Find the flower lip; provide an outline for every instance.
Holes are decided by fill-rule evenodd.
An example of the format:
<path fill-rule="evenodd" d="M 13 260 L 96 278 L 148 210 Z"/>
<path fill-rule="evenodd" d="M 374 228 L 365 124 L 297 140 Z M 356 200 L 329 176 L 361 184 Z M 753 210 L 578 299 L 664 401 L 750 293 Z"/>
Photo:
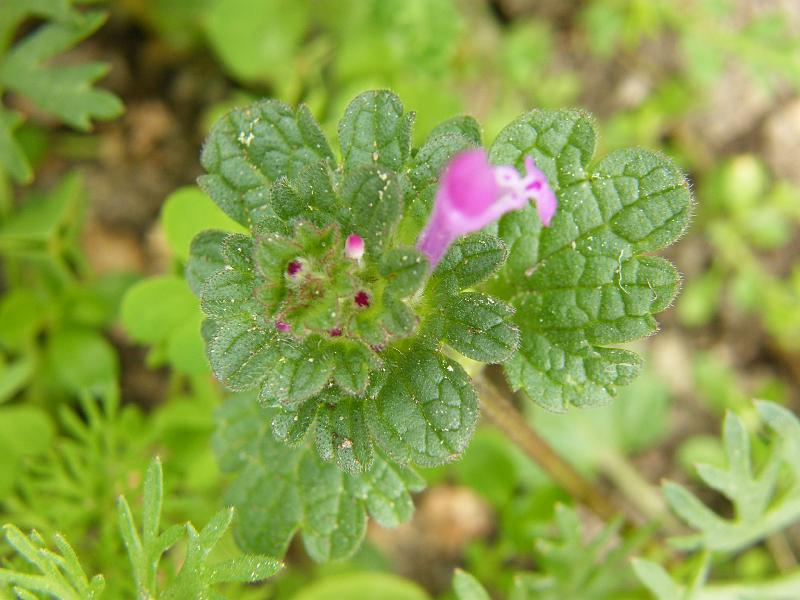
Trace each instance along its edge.
<path fill-rule="evenodd" d="M 431 216 L 417 243 L 417 248 L 428 257 L 430 268 L 434 269 L 452 242 L 460 236 L 480 229 L 496 221 L 507 212 L 524 208 L 533 200 L 543 226 L 549 226 L 557 208 L 557 199 L 544 174 L 536 165 L 531 155 L 524 158 L 525 174 L 521 175 L 512 165 L 491 166 L 484 150 L 476 149 L 463 152 L 455 156 L 444 170 L 437 191 Z"/>
<path fill-rule="evenodd" d="M 496 199 L 500 192 L 494 171 L 483 150 L 470 150 L 457 155 L 448 166 L 442 178 L 442 186 L 445 191 L 444 197 L 452 209 L 456 210 L 469 217 L 474 217 L 479 215 L 487 209 Z"/>

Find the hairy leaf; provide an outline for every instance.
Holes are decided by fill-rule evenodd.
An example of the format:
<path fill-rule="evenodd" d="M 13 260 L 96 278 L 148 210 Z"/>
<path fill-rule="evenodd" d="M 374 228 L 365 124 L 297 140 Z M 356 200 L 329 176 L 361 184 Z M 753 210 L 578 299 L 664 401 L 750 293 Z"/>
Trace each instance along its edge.
<path fill-rule="evenodd" d="M 307 166 L 323 160 L 334 160 L 326 139 L 306 107 L 302 107 L 295 111 L 277 100 L 265 100 L 245 108 L 231 111 L 216 124 L 207 138 L 201 157 L 201 163 L 208 174 L 201 177 L 198 182 L 227 215 L 245 226 L 253 225 L 253 216 L 268 203 L 271 184 L 281 177 L 294 178 Z"/>
<path fill-rule="evenodd" d="M 236 508 L 239 516 L 236 529 L 237 540 L 245 550 L 276 555 L 283 555 L 294 533 L 300 530 L 307 551 L 317 561 L 348 557 L 358 548 L 364 535 L 368 513 L 384 526 L 394 526 L 409 519 L 412 511 L 410 492 L 421 489 L 423 481 L 407 468 L 395 466 L 376 455 L 371 469 L 358 475 L 342 472 L 336 465 L 323 462 L 307 444 L 290 449 L 274 439 L 269 426 L 275 410 L 261 407 L 253 396 L 241 395 L 228 400 L 218 413 L 219 426 L 215 435 L 214 444 L 222 469 L 239 473 L 226 498 Z"/>
<path fill-rule="evenodd" d="M 61 535 L 56 535 L 54 540 L 58 553 L 49 550 L 41 536 L 34 530 L 28 537 L 13 525 L 4 525 L 5 541 L 34 571 L 28 572 L 0 568 L 0 586 L 13 586 L 14 591 L 21 597 L 27 593 L 32 598 L 37 598 L 36 594 L 67 600 L 91 600 L 101 598 L 105 587 L 105 581 L 103 575 L 96 575 L 89 579 L 85 573 L 71 545 Z"/>
<path fill-rule="evenodd" d="M 397 96 L 386 90 L 364 92 L 358 96 L 349 104 L 339 124 L 338 131 L 344 165 L 348 170 L 359 166 L 378 167 L 397 172 L 402 170 L 410 153 L 411 143 L 411 129 L 414 117 L 413 113 L 404 114 L 402 102 Z"/>
<path fill-rule="evenodd" d="M 490 363 L 500 363 L 509 359 L 519 346 L 519 332 L 516 326 L 510 322 L 515 310 L 511 306 L 493 297 L 475 292 L 468 292 L 456 296 L 442 308 L 442 314 L 445 320 L 445 338 L 448 344 L 464 355 L 475 360 Z"/>
<path fill-rule="evenodd" d="M 595 136 L 591 119 L 578 111 L 534 111 L 519 118 L 501 132 L 489 152 L 492 162 L 521 166 L 525 155 L 533 156 L 558 195 L 560 205 L 550 228 L 542 228 L 532 207 L 503 217 L 497 230 L 509 249 L 509 260 L 500 275 L 502 295 L 514 301 L 521 333 L 521 349 L 505 367 L 509 383 L 542 405 L 553 410 L 565 410 L 569 405 L 586 406 L 608 402 L 618 386 L 626 384 L 638 372 L 639 360 L 629 352 L 603 347 L 648 335 L 658 328 L 652 315 L 668 306 L 678 290 L 678 276 L 673 266 L 662 259 L 641 254 L 658 250 L 675 240 L 686 228 L 691 209 L 691 199 L 686 180 L 671 160 L 646 150 L 624 150 L 615 152 L 591 167 Z"/>
<path fill-rule="evenodd" d="M 370 430 L 378 442 L 392 458 L 402 463 L 411 461 L 423 465 L 432 466 L 452 461 L 462 453 L 472 434 L 477 417 L 477 399 L 466 374 L 458 363 L 439 354 L 425 350 L 417 350 L 409 353 L 396 363 L 381 391 L 367 402 L 368 420 Z"/>

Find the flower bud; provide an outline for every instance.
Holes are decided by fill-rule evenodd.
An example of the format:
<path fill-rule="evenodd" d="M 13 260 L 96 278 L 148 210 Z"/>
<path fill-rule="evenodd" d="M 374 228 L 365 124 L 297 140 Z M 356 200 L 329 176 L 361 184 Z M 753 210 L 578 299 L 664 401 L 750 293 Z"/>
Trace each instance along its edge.
<path fill-rule="evenodd" d="M 345 244 L 345 253 L 348 258 L 355 260 L 360 260 L 363 256 L 365 249 L 363 238 L 356 234 L 352 234 L 347 237 Z"/>

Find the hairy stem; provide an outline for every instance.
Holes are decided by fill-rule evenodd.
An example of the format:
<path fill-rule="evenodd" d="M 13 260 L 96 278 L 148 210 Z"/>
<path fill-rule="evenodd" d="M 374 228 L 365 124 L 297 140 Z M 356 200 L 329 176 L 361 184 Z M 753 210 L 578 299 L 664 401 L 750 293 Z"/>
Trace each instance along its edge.
<path fill-rule="evenodd" d="M 476 376 L 473 381 L 478 391 L 484 414 L 536 463 L 560 486 L 579 502 L 585 505 L 602 518 L 606 520 L 621 512 L 614 506 L 600 490 L 580 474 L 528 425 L 524 417 L 482 372 Z"/>

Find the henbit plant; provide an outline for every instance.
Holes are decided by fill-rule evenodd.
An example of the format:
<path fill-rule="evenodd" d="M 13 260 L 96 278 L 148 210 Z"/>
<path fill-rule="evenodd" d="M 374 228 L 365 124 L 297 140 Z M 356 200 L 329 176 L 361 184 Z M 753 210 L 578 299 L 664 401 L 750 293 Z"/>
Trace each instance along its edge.
<path fill-rule="evenodd" d="M 283 565 L 271 557 L 259 555 L 245 555 L 215 563 L 210 562 L 211 552 L 230 526 L 234 513 L 233 509 L 223 509 L 199 532 L 190 524 L 174 525 L 161 532 L 161 512 L 163 500 L 163 481 L 160 461 L 154 458 L 146 472 L 143 485 L 143 505 L 141 535 L 138 530 L 130 506 L 123 495 L 118 500 L 119 531 L 130 559 L 132 587 L 139 600 L 165 599 L 182 600 L 198 600 L 223 597 L 211 591 L 213 587 L 221 583 L 236 582 L 245 583 L 262 581 L 274 575 Z M 106 582 L 102 575 L 87 577 L 73 549 L 62 536 L 56 534 L 54 541 L 59 553 L 49 550 L 41 536 L 35 530 L 28 537 L 12 525 L 5 525 L 5 540 L 28 566 L 28 571 L 21 568 L 0 569 L 0 598 L 13 591 L 16 597 L 25 600 L 48 597 L 64 600 L 88 600 L 103 597 Z M 182 540 L 186 542 L 185 557 L 178 572 L 169 576 L 159 577 L 159 566 L 163 555 Z"/>
<path fill-rule="evenodd" d="M 476 393 L 457 355 L 482 362 L 502 364 L 510 386 L 555 412 L 606 403 L 639 372 L 640 359 L 632 352 L 611 346 L 653 333 L 657 326 L 653 314 L 668 306 L 678 290 L 678 274 L 669 261 L 650 255 L 683 234 L 692 208 L 686 179 L 667 157 L 644 150 L 622 150 L 591 165 L 596 133 L 590 117 L 579 111 L 531 111 L 505 127 L 488 150 L 488 163 L 473 170 L 486 194 L 473 193 L 468 172 L 445 175 L 439 176 L 454 157 L 481 147 L 480 126 L 470 117 L 457 117 L 438 125 L 419 149 L 411 150 L 412 115 L 390 91 L 362 93 L 349 105 L 339 125 L 341 160 L 337 159 L 310 113 L 269 99 L 229 113 L 212 129 L 202 155 L 201 185 L 225 212 L 249 230 L 249 235 L 207 231 L 194 238 L 186 273 L 206 315 L 203 331 L 213 372 L 231 390 L 256 390 L 259 396 L 241 396 L 222 409 L 216 445 L 225 469 L 242 472 L 228 499 L 242 514 L 237 539 L 246 550 L 278 554 L 300 528 L 310 554 L 318 560 L 348 556 L 360 545 L 367 510 L 383 523 L 398 523 L 412 514 L 408 492 L 422 485 L 412 466 L 434 466 L 457 459 L 471 438 L 478 412 Z M 473 223 L 469 228 L 449 228 L 450 238 L 484 226 L 483 230 L 456 238 L 441 258 L 418 236 L 447 193 L 455 194 L 448 219 Z M 557 195 L 558 208 L 548 228 L 543 223 L 549 188 Z M 364 256 L 349 255 L 345 239 L 354 234 L 364 241 Z M 509 200 L 532 189 L 537 205 Z M 535 163 L 544 178 L 530 175 Z"/>
<path fill-rule="evenodd" d="M 110 119 L 122 113 L 122 102 L 110 92 L 93 88 L 93 83 L 107 72 L 107 65 L 100 63 L 51 66 L 47 62 L 90 35 L 100 27 L 106 18 L 102 11 L 80 11 L 73 0 L 15 0 L 0 4 L 0 99 L 7 92 L 21 94 L 40 109 L 57 117 L 67 124 L 80 130 L 89 130 L 92 119 Z M 21 114 L 0 104 L 0 174 L 5 170 L 17 182 L 29 182 L 33 175 L 31 167 L 23 150 L 15 139 L 14 132 L 23 121 Z M 18 28 L 31 17 L 42 19 L 45 22 L 16 42 L 15 37 Z"/>

